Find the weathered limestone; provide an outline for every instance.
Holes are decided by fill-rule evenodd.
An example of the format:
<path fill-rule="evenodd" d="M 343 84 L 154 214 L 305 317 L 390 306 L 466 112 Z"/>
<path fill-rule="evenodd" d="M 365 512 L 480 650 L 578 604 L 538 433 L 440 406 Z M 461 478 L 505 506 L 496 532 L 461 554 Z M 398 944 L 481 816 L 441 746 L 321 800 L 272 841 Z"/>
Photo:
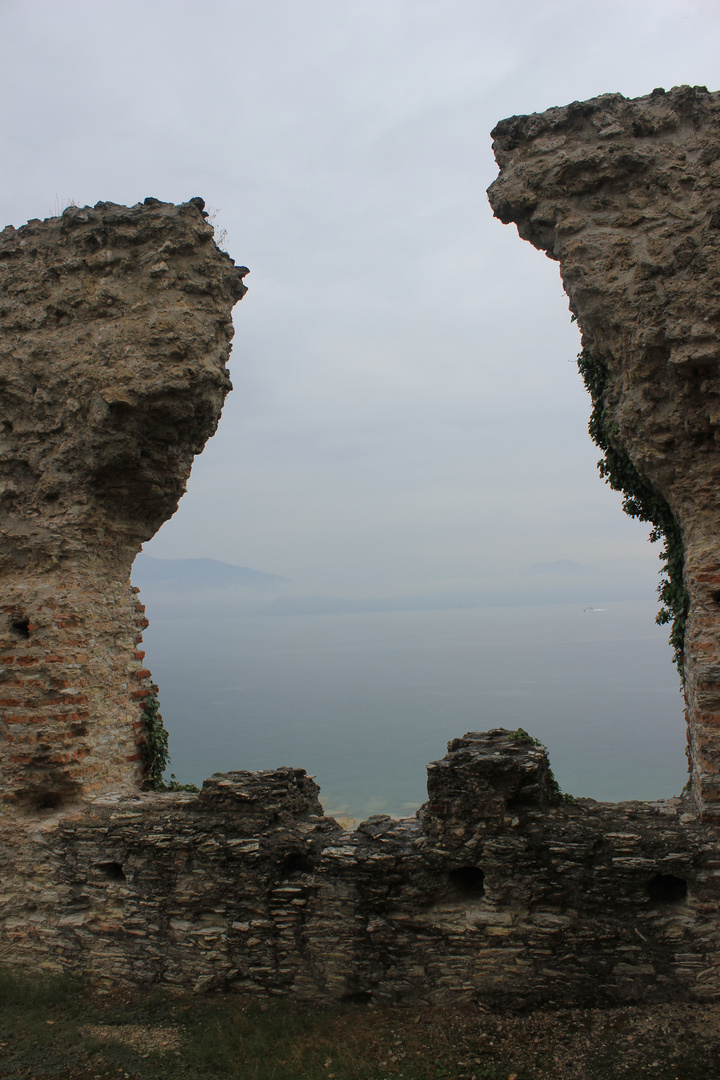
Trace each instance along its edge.
<path fill-rule="evenodd" d="M 137 550 L 177 508 L 195 455 L 215 429 L 230 381 L 225 367 L 232 337 L 231 308 L 244 293 L 243 274 L 215 244 L 199 198 L 178 207 L 149 198 L 131 209 L 104 202 L 92 208 L 69 208 L 59 217 L 0 232 L 0 665 L 0 782 L 3 800 L 34 807 L 56 806 L 83 795 L 112 789 L 132 791 L 140 780 L 141 704 L 151 685 L 138 644 L 146 621 L 128 578 Z"/>
<path fill-rule="evenodd" d="M 315 1000 L 477 1000 L 492 1008 L 717 998 L 720 994 L 720 863 L 715 826 L 704 824 L 687 800 L 617 804 L 554 801 L 545 750 L 517 734 L 497 730 L 452 741 L 448 756 L 428 768 L 429 801 L 413 819 L 373 817 L 349 834 L 322 814 L 315 783 L 300 769 L 220 774 L 206 782 L 200 795 L 150 793 L 121 798 L 101 796 L 58 814 L 29 814 L 10 808 L 0 815 L 0 964 L 91 977 L 102 983 L 163 984 L 257 994 L 289 994 Z"/>
<path fill-rule="evenodd" d="M 584 348 L 608 367 L 610 379 L 604 398 L 606 422 L 616 444 L 669 504 L 681 528 L 685 552 L 685 584 L 691 597 L 684 660 L 689 749 L 694 797 L 706 817 L 720 820 L 720 519 L 717 495 L 720 461 L 720 94 L 686 86 L 632 100 L 614 93 L 539 114 L 504 119 L 492 132 L 500 175 L 488 192 L 496 217 L 517 224 L 519 235 L 560 262 L 561 277 L 582 331 Z"/>

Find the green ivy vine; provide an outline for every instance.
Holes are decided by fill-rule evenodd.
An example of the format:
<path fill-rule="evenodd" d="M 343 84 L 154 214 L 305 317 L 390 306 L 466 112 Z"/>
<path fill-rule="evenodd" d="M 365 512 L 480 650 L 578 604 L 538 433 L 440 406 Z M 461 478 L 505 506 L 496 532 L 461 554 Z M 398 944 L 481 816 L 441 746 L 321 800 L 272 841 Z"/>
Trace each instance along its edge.
<path fill-rule="evenodd" d="M 574 796 L 569 793 L 563 793 L 555 776 L 552 769 L 548 766 L 548 784 L 550 800 L 551 803 L 574 802 Z M 532 736 L 524 729 L 520 727 L 518 729 L 506 732 L 506 737 L 515 742 L 545 749 L 538 739 Z"/>
<path fill-rule="evenodd" d="M 650 542 L 664 540 L 660 558 L 663 565 L 661 582 L 658 588 L 661 606 L 655 621 L 660 625 L 672 623 L 669 637 L 679 674 L 683 676 L 684 637 L 689 605 L 689 595 L 684 584 L 684 551 L 681 530 L 668 503 L 639 472 L 626 453 L 612 443 L 617 431 L 608 425 L 604 397 L 609 380 L 609 372 L 605 363 L 584 350 L 578 355 L 577 362 L 579 370 L 592 401 L 592 409 L 588 430 L 594 442 L 603 452 L 603 457 L 598 463 L 600 475 L 613 490 L 621 491 L 624 496 L 622 506 L 625 513 L 634 518 L 651 523 Z"/>
<path fill-rule="evenodd" d="M 163 792 L 176 791 L 198 792 L 199 788 L 192 784 L 179 784 L 172 773 L 169 784 L 164 779 L 164 774 L 170 762 L 168 743 L 168 734 L 159 711 L 160 705 L 156 694 L 152 693 L 145 698 L 143 716 L 145 723 L 145 736 L 142 748 L 143 760 L 144 786 L 150 790 Z"/>

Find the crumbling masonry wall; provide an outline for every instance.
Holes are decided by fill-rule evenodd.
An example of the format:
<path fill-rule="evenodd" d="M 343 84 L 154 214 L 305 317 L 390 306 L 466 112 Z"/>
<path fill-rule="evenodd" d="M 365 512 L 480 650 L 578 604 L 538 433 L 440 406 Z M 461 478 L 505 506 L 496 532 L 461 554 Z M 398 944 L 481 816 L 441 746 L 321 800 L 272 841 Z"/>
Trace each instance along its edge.
<path fill-rule="evenodd" d="M 245 291 L 241 280 L 246 272 L 216 247 L 199 198 L 180 206 L 149 199 L 131 208 L 100 202 L 93 208 L 68 207 L 60 217 L 0 232 L 0 790 L 3 802 L 50 808 L 95 792 L 136 789 L 141 778 L 142 702 L 153 684 L 138 647 L 146 621 L 129 576 L 138 549 L 176 509 L 195 456 L 215 429 L 230 381 L 225 367 L 232 337 L 231 308 Z"/>
<path fill-rule="evenodd" d="M 554 801 L 545 751 L 517 734 L 497 730 L 452 740 L 446 756 L 428 767 L 429 801 L 413 819 L 371 818 L 349 833 L 321 813 L 316 784 L 300 769 L 217 774 L 198 795 L 140 793 L 133 797 L 97 797 L 70 811 L 23 816 L 15 809 L 0 816 L 0 962 L 29 970 L 87 975 L 101 984 L 168 985 L 197 991 L 213 989 L 259 995 L 288 994 L 311 1000 L 480 1002 L 490 1009 L 635 1001 L 712 1000 L 720 996 L 720 863 L 716 826 L 704 824 L 687 800 L 617 804 Z"/>
<path fill-rule="evenodd" d="M 475 1000 L 499 1008 L 720 997 L 720 855 L 712 816 L 716 645 L 715 442 L 717 312 L 712 293 L 715 223 L 707 208 L 714 173 L 715 96 L 684 89 L 631 103 L 618 96 L 500 124 L 495 143 L 503 173 L 493 193 L 495 209 L 560 258 L 587 345 L 604 356 L 613 375 L 606 405 L 632 457 L 665 492 L 683 525 L 693 606 L 686 658 L 696 791 L 705 814 L 691 798 L 616 805 L 558 798 L 544 749 L 520 731 L 472 732 L 450 743 L 446 756 L 428 767 L 428 801 L 412 819 L 371 818 L 349 833 L 322 812 L 317 785 L 299 768 L 217 774 L 196 794 L 140 791 L 141 702 L 152 684 L 138 645 L 145 618 L 128 578 L 136 550 L 175 509 L 195 454 L 215 427 L 226 391 L 231 307 L 244 291 L 242 269 L 215 248 L 200 199 L 177 207 L 151 200 L 132 209 L 103 204 L 0 233 L 0 373 L 3 401 L 0 465 L 0 964 L 115 983 L 292 995 L 313 1000 Z"/>
<path fill-rule="evenodd" d="M 681 529 L 685 556 L 684 581 L 690 601 L 684 648 L 684 675 L 692 788 L 699 808 L 707 818 L 720 819 L 720 520 L 718 496 L 720 466 L 720 93 L 684 86 L 631 100 L 615 93 L 534 115 L 505 119 L 494 129 L 494 149 L 501 173 L 488 192 L 495 214 L 504 222 L 516 222 L 519 234 L 559 263 L 562 280 L 581 329 L 584 349 L 607 369 L 609 380 L 603 398 L 605 429 L 655 491 L 664 497 Z"/>

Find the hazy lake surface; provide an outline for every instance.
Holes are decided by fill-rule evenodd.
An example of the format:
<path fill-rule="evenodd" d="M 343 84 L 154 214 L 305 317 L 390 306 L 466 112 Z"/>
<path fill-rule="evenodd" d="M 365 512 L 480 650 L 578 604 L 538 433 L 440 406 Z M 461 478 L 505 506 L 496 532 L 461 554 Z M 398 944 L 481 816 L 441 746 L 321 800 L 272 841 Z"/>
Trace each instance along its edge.
<path fill-rule="evenodd" d="M 685 728 L 678 676 L 671 662 L 666 628 L 654 626 L 654 603 L 596 603 L 601 610 L 585 611 L 579 604 L 310 616 L 249 616 L 233 618 L 155 619 L 145 634 L 146 661 L 160 687 L 161 709 L 170 734 L 171 768 L 182 781 L 199 783 L 215 771 L 300 766 L 316 777 L 326 811 L 362 818 L 372 813 L 409 814 L 424 800 L 426 763 L 444 755 L 447 740 L 473 730 L 523 727 L 548 746 L 553 770 L 563 790 L 600 799 L 650 799 L 678 794 L 686 781 Z"/>

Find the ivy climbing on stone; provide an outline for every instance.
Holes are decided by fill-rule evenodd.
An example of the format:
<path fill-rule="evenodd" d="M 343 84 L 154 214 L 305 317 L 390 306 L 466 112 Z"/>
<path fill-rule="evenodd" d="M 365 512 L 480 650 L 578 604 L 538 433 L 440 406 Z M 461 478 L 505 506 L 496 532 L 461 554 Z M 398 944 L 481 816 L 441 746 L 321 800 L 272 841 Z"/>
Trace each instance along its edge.
<path fill-rule="evenodd" d="M 191 784 L 180 784 L 172 773 L 170 783 L 164 781 L 164 774 L 170 763 L 170 756 L 168 746 L 168 734 L 159 711 L 159 699 L 152 692 L 145 700 L 144 708 L 145 736 L 143 744 L 143 762 L 144 786 L 150 790 L 163 792 L 174 791 L 199 792 L 198 786 Z"/>
<path fill-rule="evenodd" d="M 591 398 L 592 408 L 588 429 L 593 441 L 603 452 L 603 457 L 598 463 L 599 474 L 613 490 L 621 491 L 624 495 L 622 507 L 627 515 L 652 524 L 649 538 L 651 542 L 664 541 L 660 559 L 663 564 L 661 582 L 658 588 L 661 606 L 655 621 L 661 625 L 671 623 L 669 639 L 679 673 L 683 676 L 684 637 L 689 605 L 689 595 L 684 583 L 684 549 L 680 527 L 669 505 L 638 470 L 625 452 L 612 441 L 617 433 L 609 426 L 604 400 L 609 378 L 607 365 L 584 349 L 577 357 L 578 368 Z"/>

